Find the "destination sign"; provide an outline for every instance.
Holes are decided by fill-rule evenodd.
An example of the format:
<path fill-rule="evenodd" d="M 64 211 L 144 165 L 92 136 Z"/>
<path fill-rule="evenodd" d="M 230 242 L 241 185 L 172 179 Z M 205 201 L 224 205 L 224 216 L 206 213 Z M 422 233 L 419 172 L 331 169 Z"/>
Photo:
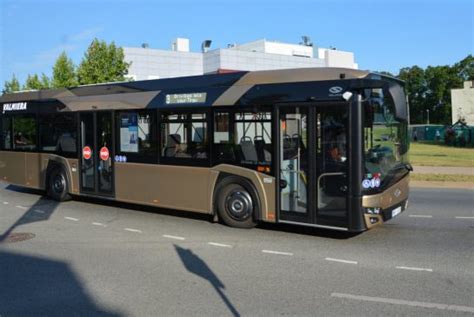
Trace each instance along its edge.
<path fill-rule="evenodd" d="M 23 111 L 27 110 L 27 103 L 25 102 L 20 102 L 16 103 L 7 103 L 3 104 L 3 113 L 4 113 L 8 111 Z"/>
<path fill-rule="evenodd" d="M 207 93 L 203 92 L 199 92 L 197 93 L 173 94 L 167 94 L 166 97 L 166 104 L 180 104 L 199 103 L 205 103 L 206 99 Z"/>

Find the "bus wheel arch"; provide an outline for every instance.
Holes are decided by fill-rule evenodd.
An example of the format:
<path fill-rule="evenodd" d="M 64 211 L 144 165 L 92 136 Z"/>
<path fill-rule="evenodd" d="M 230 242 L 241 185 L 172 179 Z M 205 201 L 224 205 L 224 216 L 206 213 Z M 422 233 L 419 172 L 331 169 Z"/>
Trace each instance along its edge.
<path fill-rule="evenodd" d="M 59 201 L 65 201 L 71 198 L 69 194 L 70 190 L 71 183 L 70 178 L 66 171 L 66 169 L 63 164 L 54 161 L 50 161 L 47 169 L 46 176 L 46 182 L 45 186 L 46 190 L 48 196 L 53 199 Z"/>
<path fill-rule="evenodd" d="M 256 226 L 257 222 L 260 218 L 261 203 L 256 189 L 252 182 L 246 178 L 223 173 L 219 177 L 214 193 L 214 211 L 224 223 L 232 227 L 245 228 L 252 228 Z"/>

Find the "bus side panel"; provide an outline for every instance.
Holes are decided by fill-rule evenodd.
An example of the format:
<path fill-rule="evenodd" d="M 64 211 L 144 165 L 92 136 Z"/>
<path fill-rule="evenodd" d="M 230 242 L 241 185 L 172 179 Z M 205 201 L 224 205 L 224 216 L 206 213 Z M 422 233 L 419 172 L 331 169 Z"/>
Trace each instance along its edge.
<path fill-rule="evenodd" d="M 276 222 L 275 215 L 275 198 L 276 200 L 275 191 L 275 179 L 274 177 L 245 168 L 237 166 L 223 164 L 213 167 L 213 170 L 220 172 L 225 172 L 225 173 L 248 179 L 254 186 L 260 199 L 261 211 L 260 220 L 268 222 Z M 211 188 L 215 188 L 216 184 Z"/>
<path fill-rule="evenodd" d="M 25 178 L 25 152 L 20 152 L 0 151 L 0 176 L 3 181 L 14 184 L 24 186 L 26 185 Z"/>
<path fill-rule="evenodd" d="M 209 191 L 209 184 L 211 177 L 211 170 L 208 168 L 204 168 L 181 166 L 157 165 L 130 163 L 115 163 L 115 177 L 116 199 L 120 201 L 159 206 L 160 207 L 205 213 L 211 213 L 211 206 L 209 203 L 209 197 L 211 194 Z"/>
<path fill-rule="evenodd" d="M 42 170 L 41 161 L 41 154 L 37 153 L 25 153 L 25 168 L 26 186 L 33 188 L 40 189 L 44 189 L 44 174 Z"/>

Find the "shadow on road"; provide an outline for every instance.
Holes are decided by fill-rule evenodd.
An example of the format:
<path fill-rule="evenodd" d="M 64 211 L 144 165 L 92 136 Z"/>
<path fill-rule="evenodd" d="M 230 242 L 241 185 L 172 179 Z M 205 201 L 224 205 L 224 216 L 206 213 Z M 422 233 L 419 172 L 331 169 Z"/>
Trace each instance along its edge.
<path fill-rule="evenodd" d="M 40 197 L 37 202 L 27 209 L 25 213 L 13 224 L 3 233 L 0 236 L 0 244 L 10 235 L 13 230 L 22 225 L 41 221 L 45 221 L 49 219 L 57 207 L 59 203 L 44 197 Z M 25 192 L 21 188 L 14 186 L 10 185 L 5 189 L 9 190 L 21 192 Z"/>
<path fill-rule="evenodd" d="M 286 224 L 260 223 L 257 228 L 267 230 L 285 232 L 312 236 L 324 238 L 340 240 L 344 240 L 352 238 L 357 236 L 361 233 L 347 232 L 348 231 L 331 230 L 320 228 L 302 226 Z"/>
<path fill-rule="evenodd" d="M 155 213 L 181 218 L 200 220 L 209 222 L 212 221 L 212 215 L 192 212 L 169 209 L 151 206 L 102 199 L 98 198 L 82 196 L 74 196 L 74 200 L 88 203 L 124 209 L 129 209 L 141 211 L 149 213 Z M 341 231 L 324 229 L 286 224 L 262 223 L 258 224 L 258 228 L 271 231 L 276 231 L 299 234 L 307 235 L 324 238 L 343 240 L 352 238 L 360 234 Z M 43 192 L 36 190 L 19 187 L 10 184 L 6 189 L 18 192 L 40 194 L 40 195 L 44 194 Z M 57 202 L 45 198 L 41 198 L 40 201 L 46 202 L 50 202 L 55 205 L 54 208 L 57 206 Z M 33 207 L 24 215 L 28 217 L 31 215 L 30 211 Z M 3 234 L 0 238 L 1 243 Z M 53 209 L 50 214 L 55 210 Z"/>
<path fill-rule="evenodd" d="M 174 245 L 177 252 L 186 269 L 190 272 L 206 280 L 211 283 L 211 284 L 222 299 L 230 311 L 234 316 L 240 316 L 239 312 L 236 309 L 227 297 L 223 292 L 222 289 L 225 289 L 225 286 L 203 260 L 193 253 L 191 250 L 182 248 L 176 245 Z"/>
<path fill-rule="evenodd" d="M 119 314 L 106 311 L 97 306 L 68 265 L 64 262 L 3 251 L 0 251 L 0 316 L 19 315 L 67 315 L 102 316 L 119 316 Z"/>

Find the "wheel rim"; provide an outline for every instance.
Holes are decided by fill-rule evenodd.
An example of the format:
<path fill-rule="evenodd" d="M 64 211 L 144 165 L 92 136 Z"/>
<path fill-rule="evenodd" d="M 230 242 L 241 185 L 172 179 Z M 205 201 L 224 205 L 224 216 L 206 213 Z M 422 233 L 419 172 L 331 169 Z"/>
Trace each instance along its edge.
<path fill-rule="evenodd" d="M 250 217 L 253 211 L 253 204 L 252 199 L 250 195 L 247 191 L 239 189 L 235 189 L 228 194 L 226 198 L 225 206 L 227 212 L 233 219 L 241 221 L 246 219 Z"/>
<path fill-rule="evenodd" d="M 60 194 L 65 190 L 66 184 L 64 177 L 60 174 L 54 177 L 53 184 L 53 191 L 56 193 Z"/>

